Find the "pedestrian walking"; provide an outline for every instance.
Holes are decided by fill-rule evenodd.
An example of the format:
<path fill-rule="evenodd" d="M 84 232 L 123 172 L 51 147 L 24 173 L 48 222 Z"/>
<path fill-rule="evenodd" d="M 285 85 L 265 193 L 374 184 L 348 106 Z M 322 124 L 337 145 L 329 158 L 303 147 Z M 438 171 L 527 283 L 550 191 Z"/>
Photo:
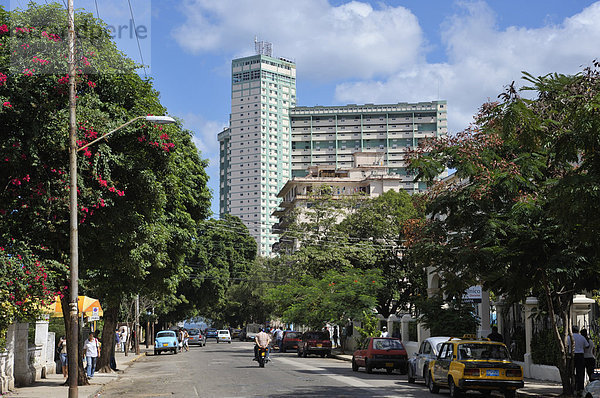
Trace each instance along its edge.
<path fill-rule="evenodd" d="M 588 347 L 584 349 L 584 361 L 586 372 L 590 381 L 591 381 L 595 370 L 596 361 L 595 354 L 594 343 L 589 337 L 586 329 L 581 329 L 581 335 L 586 339 L 588 343 Z"/>
<path fill-rule="evenodd" d="M 94 376 L 97 361 L 100 351 L 100 346 L 98 341 L 94 335 L 94 333 L 89 333 L 88 339 L 85 341 L 83 349 L 84 349 L 87 366 L 86 371 L 88 378 L 93 378 Z"/>
<path fill-rule="evenodd" d="M 127 348 L 128 331 L 128 327 L 125 325 L 123 325 L 119 328 L 120 334 L 121 348 L 122 352 L 126 352 Z"/>
<path fill-rule="evenodd" d="M 503 343 L 503 336 L 498 332 L 498 328 L 497 326 L 493 326 L 492 329 L 492 333 L 491 333 L 486 337 L 492 341 L 500 342 Z"/>
<path fill-rule="evenodd" d="M 64 378 L 68 378 L 68 365 L 67 346 L 67 342 L 65 336 L 61 336 L 58 346 L 57 351 L 58 351 L 62 369 L 62 371 Z"/>
<path fill-rule="evenodd" d="M 281 351 L 283 336 L 283 329 L 282 327 L 278 327 L 280 328 L 276 330 L 274 334 L 275 339 L 278 349 Z"/>
<path fill-rule="evenodd" d="M 334 326 L 333 335 L 333 341 L 335 348 L 338 348 L 339 346 L 338 337 L 339 339 L 338 330 L 338 326 Z"/>
<path fill-rule="evenodd" d="M 571 336 L 567 336 L 568 351 L 573 353 L 575 372 L 576 392 L 579 397 L 584 389 L 585 371 L 584 351 L 590 345 L 586 339 L 579 333 L 579 329 L 576 325 L 572 327 L 573 342 L 571 342 Z"/>
<path fill-rule="evenodd" d="M 185 349 L 185 351 L 189 351 L 189 344 L 188 342 L 189 338 L 189 334 L 187 330 L 187 329 L 184 328 L 183 331 L 183 346 Z"/>

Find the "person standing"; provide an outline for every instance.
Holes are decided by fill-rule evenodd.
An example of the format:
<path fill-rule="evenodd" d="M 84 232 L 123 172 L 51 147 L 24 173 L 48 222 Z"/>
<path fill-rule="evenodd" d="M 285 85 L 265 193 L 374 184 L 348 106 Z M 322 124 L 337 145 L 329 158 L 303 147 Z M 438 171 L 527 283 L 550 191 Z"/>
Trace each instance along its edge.
<path fill-rule="evenodd" d="M 185 351 L 189 351 L 189 341 L 188 343 L 189 338 L 189 334 L 187 330 L 187 329 L 184 328 L 183 331 L 183 346 L 185 349 Z"/>
<path fill-rule="evenodd" d="M 388 337 L 388 333 L 387 328 L 386 326 L 383 326 L 380 336 L 381 337 Z"/>
<path fill-rule="evenodd" d="M 568 352 L 573 352 L 574 356 L 575 373 L 576 391 L 578 396 L 580 395 L 584 387 L 585 371 L 584 350 L 589 347 L 588 341 L 579 333 L 579 329 L 576 325 L 572 327 L 573 342 L 571 342 L 571 336 L 567 336 Z M 573 351 L 571 351 L 573 344 L 574 346 Z"/>
<path fill-rule="evenodd" d="M 58 350 L 62 369 L 62 371 L 64 378 L 68 378 L 68 366 L 67 347 L 67 343 L 66 339 L 63 335 L 60 339 L 58 346 Z"/>
<path fill-rule="evenodd" d="M 339 348 L 339 344 L 338 339 L 339 335 L 338 334 L 338 325 L 334 326 L 333 335 L 333 343 L 335 347 L 335 348 Z"/>
<path fill-rule="evenodd" d="M 127 350 L 128 329 L 129 328 L 125 325 L 123 325 L 119 328 L 120 334 L 121 348 L 123 352 L 126 352 Z"/>
<path fill-rule="evenodd" d="M 99 357 L 100 348 L 98 340 L 95 338 L 94 333 L 89 333 L 88 339 L 85 342 L 83 348 L 85 352 L 87 367 L 87 378 L 93 378 L 95 371 L 98 355 Z"/>
<path fill-rule="evenodd" d="M 497 326 L 493 326 L 492 329 L 492 333 L 491 333 L 486 337 L 492 341 L 500 342 L 503 343 L 503 336 L 498 332 L 498 328 Z"/>
<path fill-rule="evenodd" d="M 594 343 L 589 337 L 586 329 L 582 329 L 581 334 L 587 341 L 589 345 L 588 347 L 584 349 L 584 360 L 585 368 L 589 379 L 591 382 L 595 369 L 596 361 L 595 354 Z"/>
<path fill-rule="evenodd" d="M 280 328 L 276 330 L 274 334 L 275 336 L 276 343 L 279 350 L 281 351 L 283 336 L 283 329 L 282 327 L 278 327 Z"/>

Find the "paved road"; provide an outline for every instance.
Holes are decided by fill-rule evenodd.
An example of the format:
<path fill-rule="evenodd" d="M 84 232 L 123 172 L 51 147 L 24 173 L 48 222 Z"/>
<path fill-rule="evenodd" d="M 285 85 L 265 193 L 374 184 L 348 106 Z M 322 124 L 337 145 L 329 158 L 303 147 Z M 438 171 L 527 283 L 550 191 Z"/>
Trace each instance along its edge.
<path fill-rule="evenodd" d="M 212 338 L 205 347 L 191 347 L 190 351 L 177 354 L 150 355 L 141 359 L 118 379 L 105 387 L 101 393 L 101 397 L 253 397 L 261 396 L 284 397 L 449 397 L 444 389 L 440 395 L 431 395 L 423 384 L 412 385 L 408 384 L 405 377 L 396 373 L 389 375 L 382 371 L 374 370 L 374 374 L 366 374 L 362 368 L 360 372 L 352 372 L 350 363 L 331 358 L 310 357 L 306 358 L 299 358 L 293 353 L 280 354 L 276 352 L 272 354 L 272 361 L 263 369 L 259 368 L 257 362 L 252 361 L 253 344 L 235 341 L 231 344 L 216 343 Z M 474 397 L 480 394 L 468 394 Z"/>

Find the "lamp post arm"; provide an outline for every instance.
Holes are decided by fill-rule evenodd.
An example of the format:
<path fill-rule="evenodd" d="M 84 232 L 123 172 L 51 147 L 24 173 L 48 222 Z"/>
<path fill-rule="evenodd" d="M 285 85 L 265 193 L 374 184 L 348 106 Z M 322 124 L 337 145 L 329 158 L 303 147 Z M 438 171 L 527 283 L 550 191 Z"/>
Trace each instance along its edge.
<path fill-rule="evenodd" d="M 87 144 L 77 149 L 78 152 L 99 141 L 117 131 L 140 119 L 144 119 L 146 117 L 144 116 L 139 116 L 125 123 L 113 130 L 107 133 Z"/>

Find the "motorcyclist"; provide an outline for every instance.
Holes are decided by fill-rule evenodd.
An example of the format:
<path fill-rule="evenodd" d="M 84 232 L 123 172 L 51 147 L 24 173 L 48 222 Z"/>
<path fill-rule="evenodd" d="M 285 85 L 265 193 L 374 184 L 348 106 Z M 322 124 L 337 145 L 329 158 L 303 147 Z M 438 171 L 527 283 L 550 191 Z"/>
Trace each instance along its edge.
<path fill-rule="evenodd" d="M 271 336 L 267 333 L 266 333 L 264 328 L 261 328 L 260 332 L 255 336 L 254 356 L 254 360 L 258 360 L 258 351 L 259 347 L 262 348 L 266 348 L 267 350 L 267 358 L 269 358 L 269 345 L 271 341 Z"/>

